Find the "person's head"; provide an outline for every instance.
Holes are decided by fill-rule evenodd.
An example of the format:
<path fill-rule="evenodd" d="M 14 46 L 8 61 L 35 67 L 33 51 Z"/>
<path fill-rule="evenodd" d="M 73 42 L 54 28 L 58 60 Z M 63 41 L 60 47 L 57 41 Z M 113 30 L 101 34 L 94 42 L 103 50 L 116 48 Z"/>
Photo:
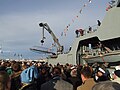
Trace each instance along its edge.
<path fill-rule="evenodd" d="M 72 69 L 70 73 L 71 77 L 77 77 L 77 69 L 75 68 L 73 69 Z"/>
<path fill-rule="evenodd" d="M 99 77 L 103 76 L 104 73 L 102 71 L 98 71 L 97 74 L 98 78 Z"/>
<path fill-rule="evenodd" d="M 61 73 L 61 68 L 57 67 L 54 67 L 52 71 L 53 76 L 59 75 L 60 77 Z"/>
<path fill-rule="evenodd" d="M 92 74 L 92 71 L 90 67 L 88 66 L 84 67 L 83 68 L 81 71 L 81 74 L 82 82 L 86 82 L 84 81 L 88 79 L 91 78 Z"/>
<path fill-rule="evenodd" d="M 11 83 L 10 82 L 10 78 L 8 74 L 6 74 L 8 73 L 4 71 L 0 71 L 0 90 L 10 90 Z"/>
<path fill-rule="evenodd" d="M 14 63 L 12 67 L 12 68 L 14 72 L 19 72 L 21 69 L 20 63 Z"/>
<path fill-rule="evenodd" d="M 46 74 L 47 70 L 47 67 L 42 67 L 41 69 L 41 73 L 42 75 Z"/>
<path fill-rule="evenodd" d="M 100 77 L 104 75 L 105 74 L 105 70 L 102 68 L 100 66 L 97 70 L 97 76 Z"/>
<path fill-rule="evenodd" d="M 116 82 L 106 81 L 102 82 L 100 82 L 96 84 L 92 87 L 92 90 L 120 90 L 120 84 Z"/>

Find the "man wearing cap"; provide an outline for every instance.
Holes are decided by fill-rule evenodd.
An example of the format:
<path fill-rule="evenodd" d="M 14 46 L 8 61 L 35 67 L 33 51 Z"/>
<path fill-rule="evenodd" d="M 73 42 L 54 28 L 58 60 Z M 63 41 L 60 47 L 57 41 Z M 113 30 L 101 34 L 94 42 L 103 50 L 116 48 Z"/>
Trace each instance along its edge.
<path fill-rule="evenodd" d="M 100 67 L 98 67 L 95 73 L 95 76 L 94 77 L 96 82 L 98 82 L 110 80 L 110 77 L 108 72 L 102 68 Z"/>
<path fill-rule="evenodd" d="M 113 75 L 113 79 L 115 79 L 111 81 L 116 82 L 120 83 L 120 70 L 115 70 Z"/>

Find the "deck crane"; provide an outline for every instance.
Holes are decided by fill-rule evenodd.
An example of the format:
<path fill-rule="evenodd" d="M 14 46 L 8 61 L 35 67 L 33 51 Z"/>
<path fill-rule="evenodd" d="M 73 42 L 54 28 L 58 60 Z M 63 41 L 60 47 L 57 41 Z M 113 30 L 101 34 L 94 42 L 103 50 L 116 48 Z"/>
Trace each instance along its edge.
<path fill-rule="evenodd" d="M 58 45 L 57 49 L 57 53 L 62 53 L 63 51 L 63 46 L 61 46 L 58 40 L 58 39 L 52 31 L 47 23 L 40 23 L 39 26 L 42 27 L 43 27 L 43 33 L 42 31 L 43 36 L 41 42 L 42 43 L 44 43 L 44 38 L 45 40 L 44 33 L 44 29 L 46 29 L 52 37 L 54 42 Z"/>

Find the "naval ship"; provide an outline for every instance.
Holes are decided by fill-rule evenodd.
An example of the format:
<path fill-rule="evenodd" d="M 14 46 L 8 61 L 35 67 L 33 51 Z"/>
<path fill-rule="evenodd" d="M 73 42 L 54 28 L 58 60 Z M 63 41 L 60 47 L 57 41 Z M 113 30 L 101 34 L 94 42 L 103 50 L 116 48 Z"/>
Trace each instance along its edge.
<path fill-rule="evenodd" d="M 105 16 L 102 22 L 101 23 L 98 19 L 98 25 L 93 27 L 89 27 L 88 29 L 81 29 L 77 31 L 76 30 L 77 36 L 74 41 L 72 46 L 68 53 L 62 53 L 63 48 L 62 47 L 58 42 L 59 41 L 55 38 L 53 38 L 55 42 L 57 42 L 59 46 L 59 51 L 61 51 L 61 53 L 54 55 L 52 55 L 47 58 L 47 62 L 53 64 L 58 64 L 56 63 L 65 64 L 67 63 L 76 65 L 83 64 L 92 64 L 97 62 L 104 63 L 115 63 L 120 62 L 120 0 L 113 0 L 108 4 L 110 4 L 108 8 L 106 9 L 107 11 Z M 47 27 L 49 28 L 46 28 L 47 24 L 45 24 L 44 28 L 49 29 L 51 28 Z M 40 24 L 40 26 L 43 26 L 43 24 Z M 47 31 L 50 33 L 51 35 L 51 31 Z M 55 37 L 54 34 L 53 37 Z M 43 43 L 43 40 L 42 41 Z"/>

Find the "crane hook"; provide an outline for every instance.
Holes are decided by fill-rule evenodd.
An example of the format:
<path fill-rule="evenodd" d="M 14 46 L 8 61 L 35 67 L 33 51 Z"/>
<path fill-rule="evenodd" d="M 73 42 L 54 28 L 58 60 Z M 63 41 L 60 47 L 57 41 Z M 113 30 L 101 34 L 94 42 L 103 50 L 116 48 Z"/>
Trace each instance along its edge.
<path fill-rule="evenodd" d="M 43 38 L 41 41 L 42 45 L 44 42 Z"/>

